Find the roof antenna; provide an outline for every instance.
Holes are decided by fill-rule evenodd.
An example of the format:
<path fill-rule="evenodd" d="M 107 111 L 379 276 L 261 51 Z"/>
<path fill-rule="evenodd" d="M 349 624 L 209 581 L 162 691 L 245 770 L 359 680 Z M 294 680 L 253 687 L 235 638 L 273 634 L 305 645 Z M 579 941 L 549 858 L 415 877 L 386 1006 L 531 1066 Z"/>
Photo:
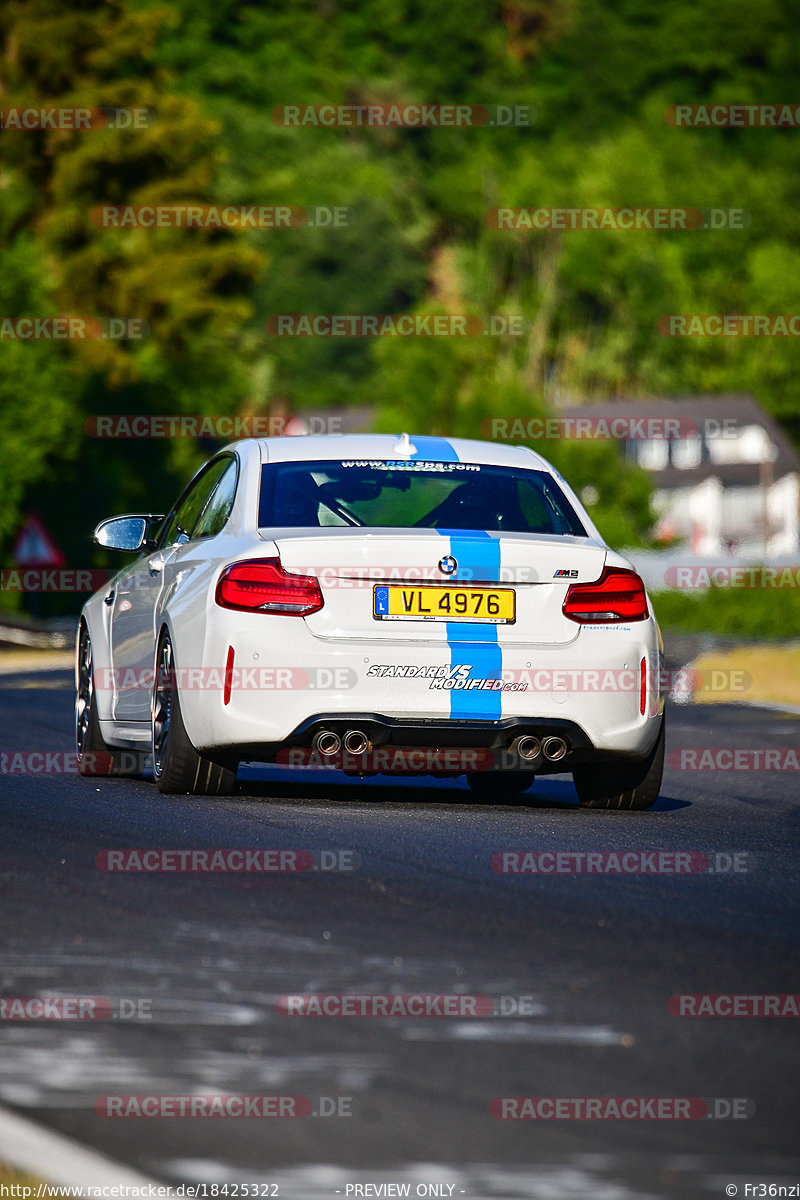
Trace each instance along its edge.
<path fill-rule="evenodd" d="M 403 432 L 398 440 L 392 448 L 393 453 L 398 457 L 410 458 L 417 453 L 417 448 L 412 444 L 408 432 Z"/>

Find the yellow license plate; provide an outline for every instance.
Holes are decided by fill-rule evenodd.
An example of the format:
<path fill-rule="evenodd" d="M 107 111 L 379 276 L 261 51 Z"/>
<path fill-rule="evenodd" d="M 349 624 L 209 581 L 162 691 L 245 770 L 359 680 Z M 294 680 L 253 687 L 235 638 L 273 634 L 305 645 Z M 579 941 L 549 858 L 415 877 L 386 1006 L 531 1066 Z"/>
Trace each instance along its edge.
<path fill-rule="evenodd" d="M 515 622 L 515 592 L 511 589 L 492 589 L 483 587 L 375 585 L 373 595 L 374 618 L 382 620 L 420 620 L 454 622 L 462 621 L 501 624 Z"/>

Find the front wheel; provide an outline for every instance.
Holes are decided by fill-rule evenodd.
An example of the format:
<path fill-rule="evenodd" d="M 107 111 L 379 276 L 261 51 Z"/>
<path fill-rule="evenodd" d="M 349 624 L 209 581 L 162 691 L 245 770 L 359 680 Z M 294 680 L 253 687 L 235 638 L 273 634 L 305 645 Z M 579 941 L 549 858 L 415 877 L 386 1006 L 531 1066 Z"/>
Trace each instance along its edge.
<path fill-rule="evenodd" d="M 184 725 L 177 686 L 172 648 L 169 636 L 164 632 L 159 642 L 157 657 L 152 710 L 152 759 L 155 782 L 163 794 L 227 795 L 233 791 L 236 783 L 236 770 L 218 763 L 199 753 L 191 743 Z"/>
<path fill-rule="evenodd" d="M 660 731 L 655 746 L 646 759 L 637 763 L 623 762 L 618 765 L 594 765 L 577 768 L 573 771 L 573 780 L 582 808 L 628 810 L 645 810 L 651 807 L 658 798 L 663 773 L 665 740 L 665 720 L 662 716 Z"/>
<path fill-rule="evenodd" d="M 77 681 L 75 711 L 75 740 L 78 771 L 81 776 L 99 776 L 136 777 L 141 776 L 147 756 L 135 750 L 124 750 L 109 746 L 102 737 L 97 710 L 91 639 L 86 625 L 81 624 L 77 652 Z"/>

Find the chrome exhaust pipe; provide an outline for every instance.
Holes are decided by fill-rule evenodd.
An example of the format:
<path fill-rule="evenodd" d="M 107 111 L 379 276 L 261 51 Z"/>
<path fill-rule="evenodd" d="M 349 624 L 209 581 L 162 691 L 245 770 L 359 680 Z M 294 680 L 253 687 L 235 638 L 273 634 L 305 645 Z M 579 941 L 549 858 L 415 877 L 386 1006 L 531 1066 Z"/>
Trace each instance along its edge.
<path fill-rule="evenodd" d="M 543 753 L 547 759 L 554 762 L 563 759 L 567 753 L 568 748 L 566 742 L 560 737 L 551 736 L 545 739 L 543 745 Z"/>
<path fill-rule="evenodd" d="M 314 736 L 312 745 L 313 750 L 325 757 L 329 757 L 334 755 L 340 750 L 341 744 L 341 740 L 338 734 L 330 730 L 324 730 L 319 732 Z"/>
<path fill-rule="evenodd" d="M 530 735 L 525 735 L 516 739 L 512 746 L 512 752 L 516 752 L 519 757 L 527 761 L 532 761 L 540 756 L 542 749 L 541 742 L 537 737 Z"/>
<path fill-rule="evenodd" d="M 359 755 L 365 753 L 371 748 L 371 744 L 366 734 L 357 728 L 346 732 L 344 738 L 344 747 L 347 752 L 354 755 Z"/>

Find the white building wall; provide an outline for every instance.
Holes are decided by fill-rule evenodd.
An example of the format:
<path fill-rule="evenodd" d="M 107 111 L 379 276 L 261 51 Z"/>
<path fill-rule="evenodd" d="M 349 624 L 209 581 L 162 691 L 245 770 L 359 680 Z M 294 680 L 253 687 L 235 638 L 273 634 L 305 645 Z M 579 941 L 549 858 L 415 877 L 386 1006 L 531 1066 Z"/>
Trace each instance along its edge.
<path fill-rule="evenodd" d="M 693 553 L 704 555 L 729 550 L 737 558 L 770 557 L 797 553 L 800 549 L 800 475 L 791 472 L 771 485 L 767 492 L 768 540 L 764 545 L 764 493 L 760 486 L 723 488 L 719 480 L 713 477 L 694 487 L 659 489 L 654 493 L 654 507 L 659 516 L 658 528 L 665 533 L 682 538 Z"/>

